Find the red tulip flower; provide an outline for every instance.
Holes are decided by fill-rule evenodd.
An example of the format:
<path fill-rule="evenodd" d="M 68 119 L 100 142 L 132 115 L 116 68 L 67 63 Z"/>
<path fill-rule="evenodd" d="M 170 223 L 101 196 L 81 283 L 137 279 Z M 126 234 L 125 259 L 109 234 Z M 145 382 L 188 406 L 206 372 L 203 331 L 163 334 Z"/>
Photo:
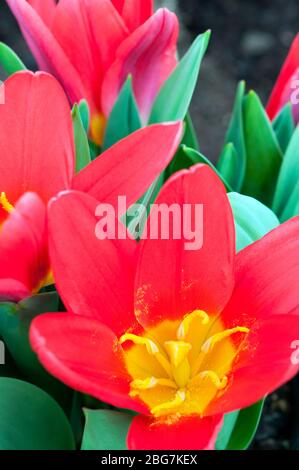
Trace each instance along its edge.
<path fill-rule="evenodd" d="M 267 106 L 267 111 L 271 120 L 275 118 L 284 105 L 290 102 L 293 106 L 293 115 L 297 124 L 299 121 L 299 47 L 299 33 L 293 42 L 287 57 L 281 70 L 273 90 Z"/>
<path fill-rule="evenodd" d="M 61 191 L 73 188 L 86 192 L 103 202 L 116 204 L 118 194 L 126 194 L 128 206 L 136 202 L 171 161 L 182 135 L 182 123 L 177 123 L 151 126 L 134 133 L 111 148 L 75 175 L 75 158 L 73 130 L 69 103 L 61 87 L 55 78 L 45 73 L 20 72 L 9 78 L 5 83 L 5 104 L 0 107 L 0 298 L 18 300 L 36 291 L 49 281 L 50 268 L 47 253 L 46 208 L 49 199 Z"/>
<path fill-rule="evenodd" d="M 98 144 L 102 143 L 106 120 L 123 85 L 130 73 L 133 79 L 133 87 L 142 119 L 146 122 L 154 99 L 163 83 L 169 76 L 176 64 L 176 46 L 178 34 L 178 22 L 176 16 L 166 9 L 162 9 L 153 14 L 153 0 L 60 0 L 57 5 L 54 0 L 7 0 L 38 63 L 40 69 L 52 73 L 62 84 L 72 103 L 78 102 L 83 98 L 87 98 L 92 114 L 91 131 L 93 140 Z"/>
<path fill-rule="evenodd" d="M 68 312 L 41 315 L 33 321 L 30 334 L 31 343 L 41 362 L 50 372 L 68 385 L 117 407 L 132 409 L 140 414 L 132 420 L 127 440 L 129 449 L 212 449 L 221 424 L 223 414 L 252 404 L 291 378 L 299 368 L 291 363 L 291 342 L 299 336 L 299 298 L 298 285 L 299 263 L 299 218 L 292 220 L 236 255 L 234 221 L 224 187 L 213 171 L 205 165 L 198 165 L 171 178 L 160 193 L 156 204 L 185 206 L 203 204 L 203 247 L 194 251 L 186 250 L 185 239 L 175 237 L 171 229 L 169 239 L 144 239 L 138 244 L 132 240 L 98 240 L 95 235 L 97 201 L 87 195 L 72 191 L 64 193 L 51 202 L 49 211 L 50 253 L 58 288 Z"/>

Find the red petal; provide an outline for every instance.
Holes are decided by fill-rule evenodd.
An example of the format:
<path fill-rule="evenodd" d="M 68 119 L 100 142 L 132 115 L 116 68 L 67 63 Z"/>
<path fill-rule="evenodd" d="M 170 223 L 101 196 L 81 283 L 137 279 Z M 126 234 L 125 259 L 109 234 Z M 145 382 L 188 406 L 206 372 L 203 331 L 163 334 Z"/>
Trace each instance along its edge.
<path fill-rule="evenodd" d="M 62 194 L 50 204 L 49 215 L 50 247 L 51 261 L 57 287 L 68 310 L 75 313 L 96 318 L 109 326 L 116 334 L 121 335 L 136 321 L 133 312 L 133 263 L 135 265 L 136 243 L 131 240 L 98 240 L 95 233 L 98 220 L 95 215 L 98 202 L 86 194 L 74 192 L 67 192 Z"/>
<path fill-rule="evenodd" d="M 170 319 L 181 318 L 183 314 L 189 313 L 196 309 L 201 309 L 213 315 L 221 311 L 230 297 L 233 287 L 233 266 L 235 247 L 234 227 L 232 214 L 224 186 L 214 172 L 207 165 L 196 165 L 189 171 L 185 170 L 176 174 L 163 188 L 156 202 L 158 204 L 166 204 L 168 208 L 173 204 L 177 204 L 180 210 L 179 214 L 184 214 L 186 205 L 191 205 L 192 229 L 196 228 L 198 247 L 194 245 L 192 250 L 186 250 L 187 238 L 180 236 L 183 232 L 180 221 L 176 224 L 176 228 L 181 229 L 179 234 L 179 239 L 175 239 L 172 222 L 169 239 L 152 239 L 144 240 L 141 244 L 136 286 L 136 302 L 135 309 L 138 313 L 138 319 L 144 327 L 153 325 L 164 317 Z M 195 225 L 195 204 L 203 206 L 203 220 L 199 216 Z M 149 225 L 156 229 L 155 217 L 151 214 Z M 190 223 L 190 215 L 186 214 L 185 221 Z M 168 229 L 168 221 L 165 217 L 165 224 Z"/>
<path fill-rule="evenodd" d="M 299 369 L 299 354 L 293 348 L 294 342 L 298 343 L 299 337 L 299 308 L 292 314 L 278 315 L 274 315 L 264 320 L 258 321 L 251 325 L 251 330 L 248 336 L 248 341 L 239 355 L 236 362 L 230 382 L 229 388 L 225 390 L 221 398 L 212 403 L 205 413 L 208 415 L 211 413 L 224 413 L 249 406 L 256 402 L 282 385 L 296 375 Z"/>
<path fill-rule="evenodd" d="M 154 9 L 154 4 L 153 0 L 127 0 L 122 3 L 124 3 L 122 11 L 122 16 L 124 20 L 130 31 L 134 31 L 136 29 L 141 25 L 149 18 L 153 15 Z"/>
<path fill-rule="evenodd" d="M 25 298 L 30 296 L 31 293 L 25 285 L 14 279 L 0 279 L 0 302 L 18 302 Z"/>
<path fill-rule="evenodd" d="M 63 50 L 47 26 L 38 14 L 26 0 L 6 0 L 18 22 L 24 36 L 39 66 L 39 68 L 52 74 L 62 83 L 69 97 L 72 102 L 80 101 L 80 99 L 85 97 L 85 91 L 80 76 L 73 66 Z"/>
<path fill-rule="evenodd" d="M 152 418 L 144 416 L 138 416 L 133 419 L 128 435 L 127 440 L 129 450 L 214 450 L 216 439 L 223 423 L 222 415 L 212 417 L 202 418 L 196 416 L 184 417 L 167 425 L 167 421 L 156 421 Z"/>
<path fill-rule="evenodd" d="M 74 155 L 73 132 L 69 105 L 61 87 L 55 79 L 48 74 L 42 73 L 21 72 L 10 77 L 5 83 L 5 105 L 0 107 L 0 192 L 4 191 L 10 203 L 14 204 L 24 192 L 31 191 L 39 194 L 45 202 L 59 191 L 65 188 L 69 187 L 74 169 Z"/>
<path fill-rule="evenodd" d="M 26 193 L 17 203 L 14 210 L 8 217 L 2 226 L 0 230 L 0 298 L 5 299 L 19 300 L 25 297 L 35 289 L 38 288 L 47 275 L 49 270 L 49 266 L 47 246 L 46 221 L 46 208 L 44 204 L 36 194 L 32 193 Z"/>
<path fill-rule="evenodd" d="M 235 276 L 236 282 L 233 294 L 221 317 L 229 328 L 231 324 L 241 323 L 250 319 L 263 319 L 270 315 L 287 313 L 295 309 L 299 304 L 298 280 L 299 276 L 299 216 L 277 228 L 260 240 L 240 252 L 236 257 Z"/>
<path fill-rule="evenodd" d="M 111 64 L 115 58 L 116 49 L 128 35 L 127 29 L 122 19 L 113 6 L 110 0 L 60 0 L 57 6 L 55 15 L 51 30 L 53 34 L 63 49 L 70 61 L 77 71 L 85 87 L 85 98 L 89 101 L 92 111 L 101 110 L 101 95 L 100 91 L 104 72 Z"/>
<path fill-rule="evenodd" d="M 55 0 L 28 0 L 28 3 L 34 8 L 46 25 L 50 26 L 52 22 L 54 14 L 55 14 L 56 2 Z"/>
<path fill-rule="evenodd" d="M 127 200 L 127 207 L 135 203 L 145 192 L 166 167 L 173 157 L 181 139 L 182 135 L 182 122 L 177 123 L 153 125 L 135 132 L 112 147 L 86 167 L 79 173 L 75 177 L 73 181 L 73 188 L 88 193 L 96 198 L 102 203 L 109 203 L 116 207 L 119 196 L 126 196 Z"/>
<path fill-rule="evenodd" d="M 299 67 L 299 35 L 298 33 L 293 42 L 287 57 L 281 70 L 272 92 L 272 93 L 267 106 L 267 112 L 270 118 L 270 119 L 274 119 L 277 113 L 279 112 L 283 105 L 290 101 L 291 88 L 289 83 L 292 77 L 296 71 Z M 289 88 L 289 94 L 288 99 L 285 99 L 285 92 L 287 85 Z"/>
<path fill-rule="evenodd" d="M 136 411 L 145 411 L 143 407 L 129 397 L 130 385 L 130 378 L 126 372 L 122 349 L 119 345 L 115 336 L 106 326 L 95 320 L 70 314 L 47 314 L 36 317 L 32 323 L 30 331 L 30 339 L 32 347 L 47 370 L 67 385 L 79 391 L 93 396 L 114 406 L 134 409 Z"/>
<path fill-rule="evenodd" d="M 102 91 L 102 100 L 104 113 L 109 116 L 118 95 L 126 79 L 131 73 L 133 80 L 133 87 L 143 122 L 147 121 L 153 102 L 161 86 L 168 77 L 176 65 L 176 47 L 178 35 L 178 21 L 176 15 L 170 12 L 166 9 L 160 9 L 151 18 L 128 37 L 120 46 L 117 52 L 116 60 L 108 71 L 104 79 Z"/>

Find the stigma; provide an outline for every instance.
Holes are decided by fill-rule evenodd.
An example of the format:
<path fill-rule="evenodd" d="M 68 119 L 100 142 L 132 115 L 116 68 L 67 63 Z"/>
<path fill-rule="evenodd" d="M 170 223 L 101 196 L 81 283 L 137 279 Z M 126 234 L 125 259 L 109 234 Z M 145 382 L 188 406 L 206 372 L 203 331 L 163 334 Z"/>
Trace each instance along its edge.
<path fill-rule="evenodd" d="M 119 339 L 119 343 L 123 346 L 127 368 L 132 378 L 130 386 L 130 396 L 143 401 L 149 406 L 151 414 L 157 418 L 167 416 L 176 415 L 203 414 L 206 407 L 219 393 L 224 393 L 229 383 L 229 376 L 235 359 L 239 351 L 239 346 L 243 343 L 249 332 L 247 327 L 241 326 L 225 329 L 219 319 L 210 318 L 208 314 L 201 310 L 196 310 L 185 315 L 181 321 L 174 322 L 166 321 L 140 335 L 126 333 Z M 237 337 L 236 342 L 232 337 Z"/>

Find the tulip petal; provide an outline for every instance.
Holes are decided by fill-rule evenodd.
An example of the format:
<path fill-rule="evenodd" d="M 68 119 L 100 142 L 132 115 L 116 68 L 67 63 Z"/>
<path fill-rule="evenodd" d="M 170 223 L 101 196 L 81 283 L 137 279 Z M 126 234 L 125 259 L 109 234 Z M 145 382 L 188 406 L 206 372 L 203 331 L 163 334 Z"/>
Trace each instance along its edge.
<path fill-rule="evenodd" d="M 49 263 L 47 249 L 46 218 L 46 207 L 39 197 L 33 193 L 26 193 L 17 203 L 14 210 L 10 213 L 6 220 L 0 228 L 0 298 L 8 300 L 18 301 L 27 296 L 34 290 L 37 290 L 47 275 L 49 270 Z"/>
<path fill-rule="evenodd" d="M 69 105 L 61 87 L 55 79 L 49 75 L 44 73 L 34 74 L 26 71 L 11 76 L 5 83 L 5 105 L 0 107 L 0 192 L 5 192 L 9 202 L 13 205 L 24 192 L 29 191 L 37 193 L 45 202 L 59 191 L 69 187 L 74 171 L 74 149 L 72 124 Z"/>
<path fill-rule="evenodd" d="M 263 319 L 270 315 L 290 312 L 299 306 L 298 278 L 299 274 L 299 217 L 296 217 L 273 230 L 263 238 L 238 253 L 236 257 L 235 274 L 236 283 L 232 297 L 220 316 L 228 328 L 232 324 L 241 323 L 248 318 Z"/>
<path fill-rule="evenodd" d="M 159 9 L 152 17 L 129 36 L 120 46 L 117 51 L 116 59 L 106 74 L 104 80 L 102 90 L 102 103 L 105 116 L 109 116 L 119 93 L 128 76 L 132 75 L 133 88 L 142 119 L 146 123 L 149 116 L 153 102 L 161 86 L 173 70 L 176 65 L 176 47 L 178 35 L 178 23 L 176 15 L 170 12 L 166 9 Z"/>
<path fill-rule="evenodd" d="M 121 335 L 134 323 L 135 319 L 133 312 L 133 267 L 135 260 L 137 244 L 132 240 L 107 239 L 99 240 L 95 234 L 98 220 L 95 214 L 99 202 L 85 194 L 77 192 L 65 192 L 50 203 L 49 214 L 50 252 L 54 275 L 57 287 L 68 311 L 78 314 L 96 318 L 111 328 L 116 334 Z M 113 213 L 113 224 L 116 220 Z"/>
<path fill-rule="evenodd" d="M 62 83 L 69 98 L 73 102 L 78 102 L 85 97 L 85 90 L 79 74 L 73 66 L 60 45 L 50 30 L 41 18 L 38 13 L 26 0 L 6 0 L 18 22 L 24 37 L 32 52 L 38 64 L 39 68 L 54 75 Z"/>
<path fill-rule="evenodd" d="M 77 71 L 84 85 L 85 91 L 85 97 L 88 101 L 93 113 L 97 110 L 101 110 L 100 94 L 101 84 L 103 77 L 103 71 L 110 66 L 114 59 L 116 50 L 119 45 L 128 35 L 127 29 L 121 17 L 113 6 L 110 0 L 60 0 L 57 6 L 51 30 L 54 36 L 59 43 Z"/>
<path fill-rule="evenodd" d="M 126 372 L 122 349 L 119 345 L 116 337 L 111 330 L 96 320 L 67 313 L 54 313 L 41 315 L 35 318 L 31 325 L 30 334 L 30 341 L 33 349 L 37 354 L 41 362 L 48 371 L 70 387 L 93 396 L 114 406 L 133 409 L 137 411 L 145 411 L 143 406 L 139 405 L 137 401 L 133 401 L 128 394 L 130 390 L 130 378 Z"/>
<path fill-rule="evenodd" d="M 145 416 L 138 416 L 133 419 L 128 435 L 127 440 L 129 450 L 214 450 L 217 436 L 223 423 L 223 417 L 219 415 L 214 417 L 201 418 L 198 416 L 182 417 L 181 419 L 166 421 L 168 420 L 155 421 L 153 418 Z"/>
<path fill-rule="evenodd" d="M 109 203 L 116 207 L 119 196 L 127 196 L 127 208 L 135 203 L 145 192 L 166 167 L 173 157 L 182 137 L 183 128 L 181 122 L 171 124 L 153 125 L 135 132 L 109 149 L 74 177 L 72 188 L 88 193 L 103 203 Z"/>
<path fill-rule="evenodd" d="M 290 101 L 292 90 L 290 83 L 292 78 L 299 68 L 299 63 L 298 59 L 299 53 L 299 35 L 298 33 L 293 42 L 287 57 L 281 70 L 267 105 L 267 112 L 271 120 L 274 119 L 283 106 L 285 104 Z"/>
<path fill-rule="evenodd" d="M 208 166 L 200 164 L 178 173 L 167 182 L 157 199 L 156 204 L 161 205 L 164 235 L 157 227 L 156 211 L 151 213 L 148 226 L 148 239 L 141 241 L 139 263 L 137 268 L 135 309 L 138 319 L 144 327 L 152 326 L 163 319 L 177 319 L 190 312 L 199 309 L 213 315 L 221 311 L 231 296 L 233 285 L 233 266 L 235 247 L 234 225 L 230 205 L 222 182 Z M 178 216 L 168 221 L 168 210 L 174 205 L 175 212 Z M 169 236 L 165 231 L 169 226 Z M 187 206 L 191 209 L 187 213 Z"/>
<path fill-rule="evenodd" d="M 34 8 L 46 25 L 50 27 L 53 19 L 54 13 L 55 15 L 56 1 L 54 0 L 28 0 L 28 3 Z"/>
<path fill-rule="evenodd" d="M 210 404 L 204 415 L 223 413 L 246 407 L 253 404 L 285 383 L 298 373 L 299 367 L 299 354 L 293 348 L 294 342 L 299 345 L 299 307 L 292 314 L 278 315 L 271 316 L 264 320 L 257 321 L 253 324 L 247 323 L 250 328 L 250 332 L 247 340 L 238 356 L 230 378 L 228 388 L 224 390 L 222 395 Z"/>
<path fill-rule="evenodd" d="M 152 16 L 154 11 L 154 4 L 153 0 L 127 0 L 123 2 L 122 16 L 126 24 L 130 31 L 134 31 L 136 29 Z"/>

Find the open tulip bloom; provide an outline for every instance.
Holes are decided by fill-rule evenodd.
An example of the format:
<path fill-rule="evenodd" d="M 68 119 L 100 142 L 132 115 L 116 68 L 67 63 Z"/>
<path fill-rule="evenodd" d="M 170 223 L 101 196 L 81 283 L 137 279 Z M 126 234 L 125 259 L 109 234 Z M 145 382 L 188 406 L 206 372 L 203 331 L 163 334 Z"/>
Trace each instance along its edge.
<path fill-rule="evenodd" d="M 117 407 L 130 409 L 138 413 L 133 420 L 127 436 L 128 449 L 214 449 L 216 436 L 222 425 L 223 414 L 252 404 L 294 376 L 299 368 L 291 362 L 291 343 L 298 335 L 299 218 L 295 218 L 276 229 L 254 244 L 235 255 L 235 229 L 230 205 L 223 184 L 207 165 L 198 165 L 173 175 L 159 194 L 157 204 L 185 206 L 203 204 L 203 246 L 195 251 L 187 251 L 184 237 L 178 238 L 171 229 L 169 239 L 142 239 L 140 243 L 130 239 L 97 239 L 95 235 L 97 201 L 89 195 L 76 191 L 66 191 L 51 201 L 49 211 L 50 255 L 57 287 L 68 312 L 39 315 L 32 323 L 30 337 L 32 346 L 44 366 L 67 385 Z"/>
<path fill-rule="evenodd" d="M 104 203 L 116 204 L 119 192 L 126 195 L 128 207 L 141 197 L 172 159 L 182 135 L 182 123 L 176 123 L 150 126 L 132 134 L 112 147 L 75 175 L 75 156 L 73 130 L 69 104 L 63 90 L 55 78 L 45 73 L 20 72 L 9 78 L 5 83 L 5 105 L 0 106 L 0 255 L 0 299 L 17 301 L 39 291 L 46 284 L 53 282 L 47 251 L 46 206 L 48 201 L 60 191 L 73 188 L 86 192 Z"/>
<path fill-rule="evenodd" d="M 162 84 L 168 77 L 176 65 L 176 46 L 178 35 L 178 21 L 175 15 L 166 9 L 162 9 L 153 14 L 153 0 L 61 0 L 56 4 L 55 0 L 6 0 L 19 23 L 25 38 L 34 55 L 41 70 L 52 73 L 62 84 L 72 103 L 78 102 L 83 98 L 87 99 L 92 113 L 91 128 L 91 136 L 98 145 L 102 143 L 106 120 L 128 75 L 132 74 L 132 84 L 143 122 L 147 121 L 154 100 Z"/>

